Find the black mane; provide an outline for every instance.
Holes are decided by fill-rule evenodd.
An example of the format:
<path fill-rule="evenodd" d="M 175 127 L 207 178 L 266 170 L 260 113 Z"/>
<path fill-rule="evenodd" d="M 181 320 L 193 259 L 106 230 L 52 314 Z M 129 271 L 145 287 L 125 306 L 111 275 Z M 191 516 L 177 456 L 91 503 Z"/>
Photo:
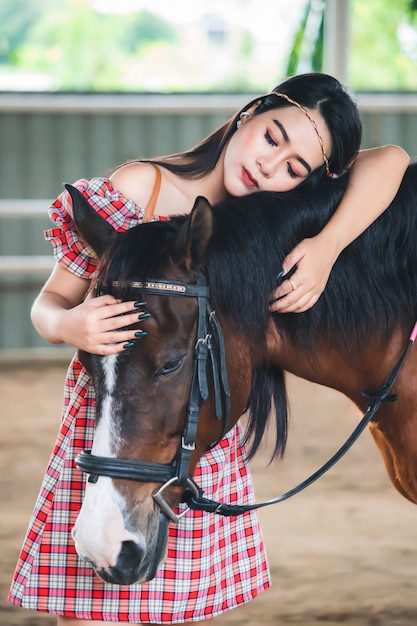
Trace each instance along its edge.
<path fill-rule="evenodd" d="M 417 313 L 417 163 L 409 166 L 399 191 L 391 206 L 354 242 L 344 250 L 335 264 L 325 291 L 314 307 L 302 314 L 273 314 L 280 333 L 306 348 L 314 346 L 315 341 L 325 333 L 334 343 L 348 350 L 357 350 L 370 333 L 379 332 L 383 340 L 399 326 L 412 327 Z M 233 198 L 214 206 L 214 232 L 205 268 L 211 289 L 213 306 L 229 318 L 255 345 L 263 341 L 269 317 L 269 300 L 277 284 L 276 276 L 287 253 L 302 239 L 318 233 L 338 206 L 346 186 L 346 179 L 326 180 L 316 190 L 298 189 L 288 193 L 261 192 L 240 198 Z M 174 235 L 186 216 L 178 216 L 167 222 L 156 222 L 131 229 L 122 235 L 109 253 L 110 261 L 104 265 L 105 274 L 100 277 L 100 283 L 132 277 L 160 276 Z"/>
<path fill-rule="evenodd" d="M 404 327 L 411 330 L 417 315 L 417 163 L 409 166 L 399 191 L 391 206 L 354 242 L 344 250 L 335 264 L 324 292 L 314 307 L 302 314 L 273 314 L 280 333 L 294 343 L 312 351 L 317 340 L 324 337 L 331 338 L 332 344 L 349 351 L 356 351 L 371 333 L 378 333 L 382 341 L 390 336 L 397 327 Z M 233 319 L 246 335 L 257 341 L 262 341 L 268 319 L 268 299 L 277 285 L 276 276 L 286 255 L 298 242 L 319 232 L 337 208 L 346 187 L 347 179 L 327 180 L 316 190 L 298 189 L 289 193 L 258 193 L 242 198 L 235 198 L 215 207 L 216 229 L 207 265 L 209 280 L 212 289 L 214 306 Z"/>
<path fill-rule="evenodd" d="M 360 349 L 370 335 L 385 341 L 399 326 L 411 330 L 417 314 L 417 163 L 409 166 L 398 194 L 391 205 L 376 222 L 341 254 L 332 271 L 326 289 L 314 307 L 302 314 L 273 314 L 279 334 L 312 356 L 318 341 L 326 338 L 336 347 L 352 353 Z M 347 181 L 346 177 L 338 180 L 325 179 L 318 189 L 299 188 L 289 193 L 258 193 L 240 198 L 233 198 L 214 206 L 214 231 L 204 269 L 210 285 L 212 306 L 242 331 L 250 345 L 256 350 L 265 345 L 266 329 L 270 316 L 269 301 L 277 283 L 276 277 L 284 258 L 298 242 L 319 232 L 336 209 L 346 188 Z M 168 222 L 156 222 L 132 228 L 117 239 L 99 273 L 98 289 L 105 292 L 114 280 L 119 282 L 118 296 L 127 299 L 137 298 L 127 283 L 133 278 L 162 277 L 165 260 L 170 257 L 176 232 L 187 217 L 179 215 Z M 255 452 L 263 436 L 273 400 L 277 424 L 277 440 L 274 455 L 282 455 L 285 448 L 287 429 L 285 386 L 281 370 L 267 366 L 254 370 L 249 406 L 251 415 L 247 436 L 252 438 L 251 457 Z"/>

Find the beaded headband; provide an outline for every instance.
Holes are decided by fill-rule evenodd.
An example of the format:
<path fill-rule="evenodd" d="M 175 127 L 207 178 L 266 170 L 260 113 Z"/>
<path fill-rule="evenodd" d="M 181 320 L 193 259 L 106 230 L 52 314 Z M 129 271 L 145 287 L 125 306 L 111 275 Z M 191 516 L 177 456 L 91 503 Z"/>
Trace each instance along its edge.
<path fill-rule="evenodd" d="M 324 147 L 324 143 L 322 138 L 318 130 L 317 125 L 315 121 L 304 107 L 296 101 L 291 98 L 287 95 L 283 93 L 274 91 L 267 95 L 275 95 L 284 99 L 291 104 L 295 106 L 308 118 L 314 129 L 316 133 L 317 137 L 319 141 L 322 154 L 323 161 L 325 166 L 326 174 L 331 177 L 332 175 L 330 168 L 329 161 L 326 154 Z"/>

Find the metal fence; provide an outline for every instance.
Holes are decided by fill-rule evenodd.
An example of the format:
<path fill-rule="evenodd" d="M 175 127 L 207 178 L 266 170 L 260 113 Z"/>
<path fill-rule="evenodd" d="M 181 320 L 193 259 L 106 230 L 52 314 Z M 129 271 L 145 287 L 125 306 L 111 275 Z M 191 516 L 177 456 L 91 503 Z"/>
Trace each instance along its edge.
<path fill-rule="evenodd" d="M 63 182 L 73 182 L 81 177 L 105 176 L 115 166 L 129 159 L 154 156 L 183 150 L 195 144 L 225 121 L 236 110 L 250 100 L 252 96 L 148 96 L 126 95 L 28 95 L 0 94 L 0 349 L 2 353 L 30 349 L 44 350 L 48 346 L 33 329 L 29 317 L 30 307 L 53 264 L 50 248 L 43 238 L 43 230 L 49 226 L 47 215 L 48 204 L 62 189 Z M 417 156 L 417 94 L 382 94 L 357 97 L 364 124 L 363 148 L 394 142 L 403 146 L 413 158 Z"/>

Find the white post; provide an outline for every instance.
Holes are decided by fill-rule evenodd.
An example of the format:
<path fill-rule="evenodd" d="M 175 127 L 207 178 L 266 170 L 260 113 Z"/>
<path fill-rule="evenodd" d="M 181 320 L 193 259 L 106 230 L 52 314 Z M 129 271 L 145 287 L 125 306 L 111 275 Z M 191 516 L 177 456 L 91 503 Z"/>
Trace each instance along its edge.
<path fill-rule="evenodd" d="M 347 73 L 349 38 L 349 0 L 326 0 L 324 38 L 324 54 L 323 71 L 335 77 L 343 83 L 347 84 Z"/>

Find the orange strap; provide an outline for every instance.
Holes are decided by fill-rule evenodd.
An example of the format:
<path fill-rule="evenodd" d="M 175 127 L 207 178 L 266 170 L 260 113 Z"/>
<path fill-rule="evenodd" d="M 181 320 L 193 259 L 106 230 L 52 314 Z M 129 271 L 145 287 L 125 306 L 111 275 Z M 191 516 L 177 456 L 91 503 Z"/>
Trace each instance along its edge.
<path fill-rule="evenodd" d="M 144 212 L 143 223 L 148 222 L 152 219 L 154 212 L 157 200 L 159 195 L 161 183 L 161 172 L 159 168 L 155 165 L 154 165 L 156 176 L 153 189 L 149 200 L 145 208 Z"/>

